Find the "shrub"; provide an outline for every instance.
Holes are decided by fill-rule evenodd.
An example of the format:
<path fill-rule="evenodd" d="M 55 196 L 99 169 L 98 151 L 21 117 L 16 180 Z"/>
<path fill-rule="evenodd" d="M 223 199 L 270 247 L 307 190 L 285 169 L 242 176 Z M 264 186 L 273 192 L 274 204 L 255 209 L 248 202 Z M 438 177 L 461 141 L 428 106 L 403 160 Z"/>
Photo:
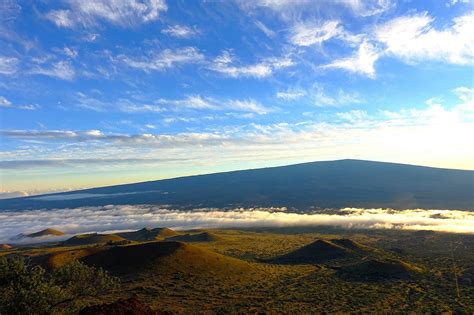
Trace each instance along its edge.
<path fill-rule="evenodd" d="M 24 259 L 19 257 L 8 258 L 0 257 L 0 264 L 0 306 L 0 314 L 49 314 L 62 310 L 66 312 L 80 307 L 81 298 L 102 295 L 116 289 L 119 285 L 118 279 L 110 276 L 104 270 L 87 266 L 77 261 L 68 264 L 48 273 L 41 266 L 29 266 Z"/>

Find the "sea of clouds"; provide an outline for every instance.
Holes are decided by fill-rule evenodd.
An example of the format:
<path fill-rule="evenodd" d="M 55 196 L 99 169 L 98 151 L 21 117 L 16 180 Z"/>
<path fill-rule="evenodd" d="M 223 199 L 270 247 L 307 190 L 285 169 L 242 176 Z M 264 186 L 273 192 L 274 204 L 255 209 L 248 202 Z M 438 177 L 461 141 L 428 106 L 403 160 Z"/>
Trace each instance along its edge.
<path fill-rule="evenodd" d="M 315 213 L 307 214 L 287 212 L 285 208 L 266 208 L 223 210 L 217 209 L 198 209 L 191 211 L 174 210 L 162 206 L 148 205 L 111 205 L 100 207 L 86 207 L 61 209 L 0 212 L 0 243 L 12 243 L 31 242 L 31 240 L 11 240 L 20 233 L 26 234 L 48 228 L 55 228 L 68 234 L 64 238 L 80 233 L 101 232 L 111 232 L 140 229 L 144 227 L 168 227 L 179 230 L 198 228 L 233 228 L 256 227 L 313 226 L 321 225 L 348 228 L 388 229 L 421 230 L 428 230 L 458 233 L 474 233 L 474 211 L 442 210 L 426 210 L 416 209 L 404 210 L 347 208 L 327 213 Z M 43 241 L 46 239 L 38 239 L 35 241 Z"/>

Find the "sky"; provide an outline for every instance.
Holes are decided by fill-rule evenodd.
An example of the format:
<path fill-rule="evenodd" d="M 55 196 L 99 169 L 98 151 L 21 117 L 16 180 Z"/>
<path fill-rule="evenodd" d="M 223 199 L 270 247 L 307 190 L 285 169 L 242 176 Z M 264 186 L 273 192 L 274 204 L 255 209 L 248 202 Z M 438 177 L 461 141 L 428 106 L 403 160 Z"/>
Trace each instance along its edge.
<path fill-rule="evenodd" d="M 22 1 L 0 0 L 0 198 L 223 171 L 290 164 L 302 162 L 352 158 L 462 169 L 474 169 L 474 72 L 474 13 L 472 1 L 458 0 L 414 1 L 360 0 L 261 0 L 245 1 L 95 0 Z"/>

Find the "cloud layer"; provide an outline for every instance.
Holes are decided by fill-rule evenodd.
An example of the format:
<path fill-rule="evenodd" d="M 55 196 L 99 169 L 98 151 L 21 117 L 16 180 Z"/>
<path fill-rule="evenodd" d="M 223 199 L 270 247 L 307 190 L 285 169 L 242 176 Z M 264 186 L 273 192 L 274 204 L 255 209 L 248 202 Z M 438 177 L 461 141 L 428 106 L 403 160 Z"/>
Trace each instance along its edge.
<path fill-rule="evenodd" d="M 253 209 L 236 209 L 229 211 L 224 211 L 217 209 L 197 209 L 193 211 L 179 211 L 151 205 L 135 206 L 125 205 L 117 206 L 111 205 L 102 207 L 86 207 L 70 209 L 41 210 L 0 213 L 0 243 L 11 242 L 10 238 L 21 233 L 31 233 L 47 228 L 55 228 L 63 231 L 70 235 L 79 233 L 130 230 L 140 229 L 146 226 L 151 227 L 168 227 L 176 229 L 211 228 L 277 227 L 290 226 L 332 226 L 346 228 L 424 230 L 428 230 L 458 233 L 474 233 L 474 211 L 440 210 L 408 210 L 398 211 L 387 209 L 365 209 L 349 208 L 331 213 L 318 213 L 310 214 L 288 213 L 285 208 Z"/>

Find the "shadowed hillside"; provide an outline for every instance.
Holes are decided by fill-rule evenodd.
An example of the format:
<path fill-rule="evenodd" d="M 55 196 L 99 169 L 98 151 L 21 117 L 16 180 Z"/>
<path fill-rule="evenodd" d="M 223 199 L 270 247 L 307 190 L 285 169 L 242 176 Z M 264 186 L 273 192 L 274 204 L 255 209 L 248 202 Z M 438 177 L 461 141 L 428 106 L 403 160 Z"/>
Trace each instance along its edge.
<path fill-rule="evenodd" d="M 94 244 L 105 243 L 110 242 L 125 241 L 125 239 L 124 238 L 117 235 L 111 234 L 101 234 L 93 233 L 91 234 L 83 234 L 74 236 L 67 240 L 63 242 L 64 245 L 69 246 L 87 245 Z"/>
<path fill-rule="evenodd" d="M 474 171 L 454 170 L 388 163 L 354 160 L 341 160 L 337 161 L 316 162 L 286 166 L 203 175 L 99 188 L 50 195 L 0 200 L 0 210 L 13 210 L 45 208 L 59 208 L 116 204 L 165 204 L 180 208 L 213 207 L 225 207 L 282 206 L 303 210 L 313 207 L 367 207 L 404 209 L 408 208 L 455 209 L 474 209 Z"/>
<path fill-rule="evenodd" d="M 411 264 L 398 260 L 384 260 L 372 259 L 354 264 L 342 267 L 337 273 L 341 276 L 350 279 L 362 280 L 379 281 L 398 279 L 408 279 L 422 272 L 422 269 Z"/>
<path fill-rule="evenodd" d="M 204 233 L 179 235 L 166 238 L 166 241 L 170 241 L 191 242 L 209 242 L 218 241 L 222 239 L 222 238 L 218 236 L 213 233 L 207 232 L 202 232 Z"/>
<path fill-rule="evenodd" d="M 364 253 L 367 251 L 367 247 L 364 246 L 347 239 L 342 239 L 333 241 L 321 240 L 317 240 L 296 250 L 281 256 L 274 259 L 275 262 L 282 263 L 298 264 L 311 263 L 323 263 L 331 260 L 352 258 Z"/>
<path fill-rule="evenodd" d="M 117 233 L 117 235 L 128 240 L 137 241 L 147 241 L 158 240 L 173 236 L 177 234 L 176 232 L 168 228 L 156 228 L 152 229 L 148 228 L 144 228 L 137 231 Z"/>
<path fill-rule="evenodd" d="M 89 265 L 97 266 L 116 274 L 156 273 L 157 274 L 190 273 L 203 276 L 212 274 L 215 277 L 225 277 L 232 275 L 239 277 L 243 276 L 250 275 L 253 267 L 249 263 L 209 251 L 187 244 L 179 242 L 171 242 L 166 241 L 111 248 L 106 250 L 83 258 L 82 261 Z"/>
<path fill-rule="evenodd" d="M 49 228 L 38 232 L 25 235 L 27 237 L 34 238 L 38 237 L 51 236 L 60 236 L 65 235 L 65 233 L 61 231 Z"/>

